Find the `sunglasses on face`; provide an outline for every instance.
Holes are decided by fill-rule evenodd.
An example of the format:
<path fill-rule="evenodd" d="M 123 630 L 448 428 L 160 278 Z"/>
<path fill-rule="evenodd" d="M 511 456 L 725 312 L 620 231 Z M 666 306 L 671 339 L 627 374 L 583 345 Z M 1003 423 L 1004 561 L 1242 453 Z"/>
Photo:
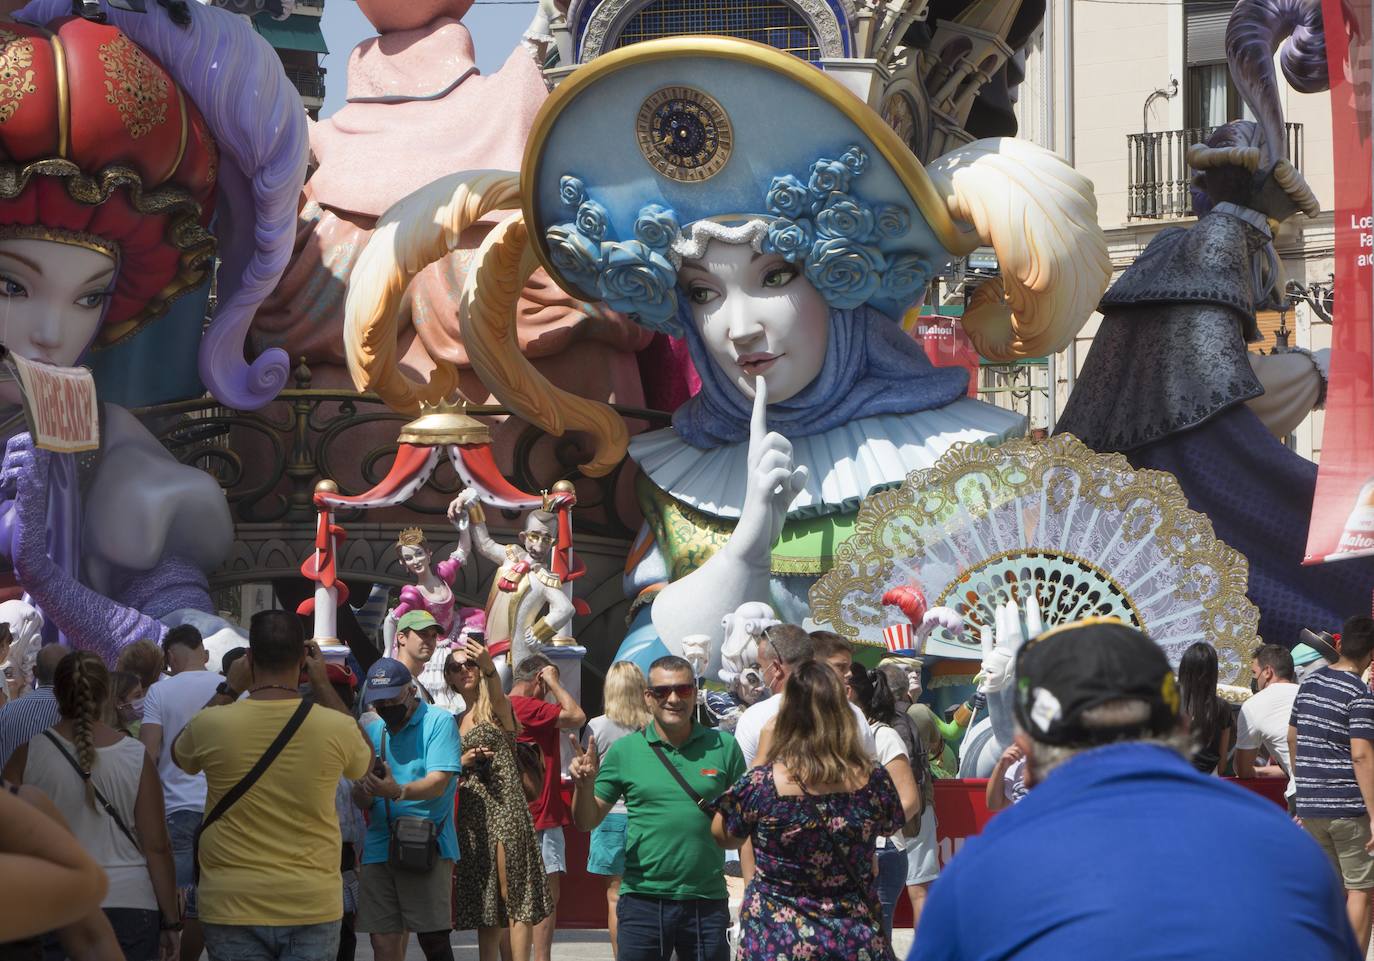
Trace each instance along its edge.
<path fill-rule="evenodd" d="M 445 666 L 446 673 L 460 673 L 477 670 L 477 666 L 475 662 L 451 662 Z"/>
<path fill-rule="evenodd" d="M 652 697 L 659 701 L 663 701 L 673 694 L 684 699 L 692 695 L 696 689 L 695 683 L 683 683 L 671 685 L 658 685 L 649 687 L 648 690 Z"/>

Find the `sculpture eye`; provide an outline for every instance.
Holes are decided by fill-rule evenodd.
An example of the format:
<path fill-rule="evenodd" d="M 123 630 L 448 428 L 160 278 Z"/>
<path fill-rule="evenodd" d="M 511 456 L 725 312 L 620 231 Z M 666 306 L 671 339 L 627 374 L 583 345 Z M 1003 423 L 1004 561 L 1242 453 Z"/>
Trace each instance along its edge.
<path fill-rule="evenodd" d="M 782 264 L 768 270 L 763 277 L 762 286 L 766 288 L 780 288 L 785 286 L 798 275 L 797 268 L 790 264 Z"/>
<path fill-rule="evenodd" d="M 0 277 L 0 294 L 6 297 L 20 297 L 27 296 L 27 291 L 22 284 L 8 277 Z"/>
<path fill-rule="evenodd" d="M 688 288 L 688 298 L 692 304 L 703 305 L 712 302 L 720 296 L 719 293 L 708 286 L 701 284 L 694 284 Z"/>

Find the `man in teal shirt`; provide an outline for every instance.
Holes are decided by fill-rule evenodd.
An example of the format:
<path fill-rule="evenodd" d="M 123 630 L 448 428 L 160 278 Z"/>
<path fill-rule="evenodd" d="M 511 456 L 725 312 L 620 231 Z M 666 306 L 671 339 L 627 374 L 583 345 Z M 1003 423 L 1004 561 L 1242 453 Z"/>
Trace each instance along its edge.
<path fill-rule="evenodd" d="M 454 716 L 421 700 L 409 668 L 397 660 L 382 657 L 369 669 L 362 699 L 364 706 L 374 709 L 381 719 L 367 726 L 366 733 L 381 764 L 359 784 L 369 801 L 369 824 L 363 848 L 356 930 L 369 933 L 376 961 L 403 961 L 409 931 L 414 931 L 427 961 L 452 961 L 450 901 L 453 867 L 460 854 L 453 819 L 456 775 L 461 769 L 461 744 Z M 419 872 L 394 868 L 388 863 L 391 820 L 408 816 L 428 819 L 436 825 L 437 857 L 430 871 Z"/>
<path fill-rule="evenodd" d="M 725 855 L 710 834 L 710 818 L 701 808 L 727 790 L 746 772 L 744 757 L 730 734 L 695 724 L 696 685 L 691 664 L 678 656 L 664 656 L 651 664 L 646 701 L 654 719 L 642 733 L 624 736 L 613 744 L 600 765 L 593 738 L 584 752 L 572 738 L 576 755 L 568 769 L 575 782 L 574 819 L 580 830 L 591 831 L 622 797 L 627 809 L 625 866 L 617 909 L 619 932 L 618 961 L 667 961 L 672 955 L 704 961 L 728 961 L 729 908 L 723 873 Z"/>

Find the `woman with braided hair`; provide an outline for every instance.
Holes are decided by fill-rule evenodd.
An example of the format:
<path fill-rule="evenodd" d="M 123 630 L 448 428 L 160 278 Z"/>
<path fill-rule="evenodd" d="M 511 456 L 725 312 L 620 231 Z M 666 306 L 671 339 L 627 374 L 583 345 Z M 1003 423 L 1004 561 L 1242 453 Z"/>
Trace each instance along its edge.
<path fill-rule="evenodd" d="M 128 961 L 170 961 L 178 955 L 180 926 L 174 869 L 164 816 L 163 793 L 154 764 L 142 745 L 104 722 L 111 693 L 111 677 L 101 658 L 91 651 L 76 651 L 61 659 L 54 676 L 54 693 L 61 713 L 58 723 L 15 751 L 4 768 L 5 779 L 14 784 L 32 784 L 49 796 L 79 841 L 103 869 L 110 883 L 101 905 Z"/>

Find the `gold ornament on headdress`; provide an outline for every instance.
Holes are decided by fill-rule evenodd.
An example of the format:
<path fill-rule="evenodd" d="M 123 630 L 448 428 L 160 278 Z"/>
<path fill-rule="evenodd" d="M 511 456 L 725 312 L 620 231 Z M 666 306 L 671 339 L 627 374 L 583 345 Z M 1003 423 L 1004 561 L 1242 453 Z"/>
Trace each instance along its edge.
<path fill-rule="evenodd" d="M 426 539 L 424 532 L 420 527 L 410 527 L 402 530 L 398 536 L 396 544 L 397 549 L 408 546 L 417 547 L 425 545 Z"/>

